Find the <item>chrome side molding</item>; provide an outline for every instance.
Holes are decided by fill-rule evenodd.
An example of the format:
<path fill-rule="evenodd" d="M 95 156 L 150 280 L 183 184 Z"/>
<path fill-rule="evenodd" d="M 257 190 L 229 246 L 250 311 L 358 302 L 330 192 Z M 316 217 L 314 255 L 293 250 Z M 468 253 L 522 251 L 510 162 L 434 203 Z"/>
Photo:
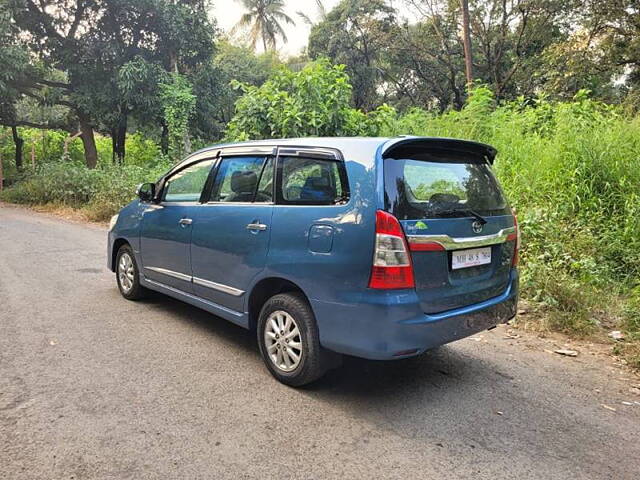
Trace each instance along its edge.
<path fill-rule="evenodd" d="M 245 292 L 245 291 L 226 285 L 206 280 L 170 270 L 158 267 L 143 267 L 147 270 L 169 276 L 191 283 L 226 293 L 235 296 L 242 296 Z M 148 278 L 147 281 L 151 281 Z"/>
<path fill-rule="evenodd" d="M 178 289 L 162 283 L 149 279 L 143 280 L 149 284 L 175 293 L 181 296 L 189 298 L 221 310 L 230 314 L 237 317 L 241 317 L 243 314 L 242 312 L 238 312 L 218 304 L 197 296 L 188 293 Z"/>
<path fill-rule="evenodd" d="M 516 227 L 509 227 L 499 231 L 498 233 L 489 235 L 470 237 L 451 237 L 448 235 L 409 235 L 407 238 L 409 244 L 417 244 L 436 243 L 440 245 L 446 250 L 455 250 L 480 247 L 503 243 L 507 241 L 511 235 L 516 235 Z"/>
<path fill-rule="evenodd" d="M 233 287 L 221 284 L 196 277 L 193 277 L 193 282 L 194 284 L 209 288 L 216 290 L 235 296 L 240 296 L 245 293 L 243 290 L 237 289 Z"/>
<path fill-rule="evenodd" d="M 192 277 L 189 275 L 158 267 L 143 267 L 147 270 L 150 270 L 154 272 L 162 274 L 176 278 L 187 282 L 191 282 Z"/>

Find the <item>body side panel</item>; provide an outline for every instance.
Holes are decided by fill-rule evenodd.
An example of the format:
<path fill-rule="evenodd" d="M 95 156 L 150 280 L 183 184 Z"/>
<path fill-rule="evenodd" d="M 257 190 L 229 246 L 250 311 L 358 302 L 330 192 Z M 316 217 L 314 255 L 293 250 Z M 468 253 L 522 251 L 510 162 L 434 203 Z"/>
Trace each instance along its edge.
<path fill-rule="evenodd" d="M 237 311 L 244 311 L 246 290 L 256 276 L 264 269 L 272 230 L 272 219 L 273 205 L 265 203 L 245 204 L 236 204 L 212 203 L 200 206 L 193 225 L 193 235 L 191 244 L 192 274 L 194 278 L 193 292 L 198 296 Z M 246 227 L 250 224 L 262 224 L 266 226 L 265 230 L 251 230 Z"/>

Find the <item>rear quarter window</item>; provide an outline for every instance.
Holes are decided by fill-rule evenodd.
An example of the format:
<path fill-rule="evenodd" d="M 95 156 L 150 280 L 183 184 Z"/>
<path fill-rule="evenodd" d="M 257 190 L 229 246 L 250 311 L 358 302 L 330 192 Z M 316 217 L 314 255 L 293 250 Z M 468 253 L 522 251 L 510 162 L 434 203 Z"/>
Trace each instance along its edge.
<path fill-rule="evenodd" d="M 344 164 L 340 161 L 292 156 L 279 157 L 278 164 L 278 202 L 285 204 L 318 205 L 330 205 L 347 202 L 348 197 L 348 186 Z"/>

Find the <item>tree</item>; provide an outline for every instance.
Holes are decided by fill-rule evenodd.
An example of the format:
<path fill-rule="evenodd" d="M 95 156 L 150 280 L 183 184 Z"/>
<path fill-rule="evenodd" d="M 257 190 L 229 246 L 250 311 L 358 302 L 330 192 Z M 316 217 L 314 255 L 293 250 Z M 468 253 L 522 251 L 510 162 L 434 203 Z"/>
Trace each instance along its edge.
<path fill-rule="evenodd" d="M 636 94 L 640 85 L 640 4 L 635 0 L 589 0 L 581 3 L 581 9 L 574 15 L 573 22 L 577 27 L 572 30 L 567 38 L 547 48 L 544 55 L 545 65 L 544 73 L 541 77 L 546 91 L 563 98 L 571 98 L 580 90 L 587 89 L 595 96 L 608 101 L 618 101 L 626 94 Z"/>
<path fill-rule="evenodd" d="M 25 110 L 25 97 L 21 91 L 15 87 L 16 84 L 29 82 L 31 77 L 39 75 L 41 70 L 38 66 L 31 64 L 29 54 L 26 48 L 17 41 L 17 30 L 12 22 L 9 11 L 3 3 L 0 7 L 0 64 L 4 66 L 0 71 L 0 125 L 10 126 L 15 148 L 15 163 L 17 171 L 22 169 L 22 153 L 24 142 L 17 127 L 26 126 L 41 128 L 47 128 L 51 125 L 60 127 L 62 123 L 50 124 L 47 119 L 40 123 L 34 123 L 38 120 L 29 115 L 32 118 L 25 118 L 20 110 Z"/>
<path fill-rule="evenodd" d="M 223 137 L 226 125 L 233 117 L 235 110 L 235 103 L 241 95 L 241 91 L 231 86 L 232 81 L 236 81 L 246 85 L 259 86 L 263 84 L 281 64 L 280 60 L 275 52 L 270 51 L 257 55 L 247 47 L 233 45 L 225 40 L 217 44 L 217 52 L 204 66 L 191 76 L 193 84 L 193 93 L 196 98 L 196 106 L 192 122 L 192 130 L 197 136 L 211 140 L 219 139 Z"/>
<path fill-rule="evenodd" d="M 281 23 L 282 22 L 293 25 L 296 23 L 283 11 L 285 4 L 283 0 L 241 0 L 243 7 L 248 11 L 243 15 L 235 26 L 233 31 L 244 30 L 249 30 L 249 39 L 251 47 L 255 49 L 258 39 L 262 39 L 262 45 L 265 52 L 269 49 L 275 49 L 278 36 L 286 43 L 288 40 Z"/>
<path fill-rule="evenodd" d="M 384 78 L 383 62 L 388 48 L 397 33 L 394 9 L 388 6 L 384 0 L 342 0 L 335 8 L 328 13 L 325 20 L 312 27 L 309 39 L 309 56 L 313 59 L 327 57 L 334 63 L 345 64 L 353 85 L 353 102 L 355 107 L 368 111 L 374 108 L 378 103 L 377 87 Z"/>
<path fill-rule="evenodd" d="M 464 52 L 458 36 L 458 13 L 455 9 L 439 11 L 435 10 L 424 11 L 424 17 L 415 24 L 405 24 L 401 27 L 394 43 L 388 50 L 388 76 L 394 79 L 394 89 L 387 100 L 400 107 L 419 106 L 443 111 L 451 107 L 458 109 L 462 108 L 465 99 Z"/>
<path fill-rule="evenodd" d="M 188 128 L 190 119 L 193 114 L 196 104 L 196 99 L 192 92 L 192 86 L 185 77 L 177 73 L 173 73 L 167 81 L 160 85 L 164 116 L 168 127 L 169 134 L 169 152 L 174 159 L 178 160 L 191 151 L 191 146 Z"/>
<path fill-rule="evenodd" d="M 315 0 L 317 12 L 318 21 L 314 22 L 308 14 L 302 11 L 297 11 L 296 13 L 303 21 L 303 22 L 312 27 L 316 24 L 326 20 L 328 12 L 326 8 L 321 0 Z"/>
<path fill-rule="evenodd" d="M 25 52 L 13 44 L 11 37 L 11 27 L 7 17 L 0 9 L 0 63 L 5 67 L 0 70 L 0 125 L 10 126 L 15 147 L 15 162 L 17 170 L 20 170 L 22 166 L 22 152 L 23 140 L 20 138 L 17 127 L 17 121 L 16 104 L 20 97 L 19 92 L 10 86 L 12 82 L 26 74 L 23 67 L 27 62 L 28 58 Z"/>
<path fill-rule="evenodd" d="M 469 29 L 474 41 L 465 52 L 465 35 L 460 35 L 466 15 L 459 15 L 463 5 L 460 1 L 438 0 L 408 0 L 419 19 L 417 23 L 403 26 L 401 35 L 388 47 L 390 71 L 389 75 L 397 79 L 396 95 L 401 103 L 408 94 L 413 97 L 411 102 L 437 107 L 440 111 L 450 107 L 461 108 L 464 103 L 469 76 L 465 78 L 463 74 L 472 70 L 473 78 L 489 85 L 500 100 L 514 98 L 520 95 L 531 95 L 543 84 L 544 54 L 547 48 L 566 38 L 575 17 L 579 2 L 572 0 L 468 0 Z"/>
<path fill-rule="evenodd" d="M 471 19 L 475 50 L 474 55 L 476 76 L 491 86 L 498 99 L 514 98 L 520 95 L 531 95 L 539 86 L 539 73 L 544 69 L 542 57 L 546 48 L 565 39 L 572 26 L 573 15 L 582 2 L 574 0 L 510 0 L 506 1 L 488 0 L 478 0 L 472 4 Z"/>
<path fill-rule="evenodd" d="M 158 121 L 157 116 L 150 116 L 149 105 L 159 103 L 159 90 L 153 86 L 145 86 L 145 82 L 157 81 L 157 66 L 166 71 L 191 72 L 213 53 L 214 26 L 207 20 L 205 0 L 176 1 L 172 0 L 141 0 L 134 2 L 121 0 L 10 0 L 12 20 L 23 43 L 46 68 L 43 74 L 13 84 L 23 94 L 41 98 L 44 86 L 54 89 L 55 104 L 68 106 L 77 118 L 85 151 L 86 164 L 94 168 L 98 161 L 93 130 L 104 130 L 114 138 L 114 151 L 120 159 L 124 159 L 124 145 L 129 115 L 137 115 L 144 122 Z M 51 81 L 46 74 L 54 69 L 62 70 L 66 76 L 65 81 Z M 131 77 L 127 71 L 142 66 L 145 62 L 149 64 L 140 75 Z M 154 98 L 141 98 L 141 94 L 148 94 Z M 153 108 L 150 112 L 162 112 L 161 108 Z M 134 85 L 129 82 L 133 78 L 138 82 Z"/>
<path fill-rule="evenodd" d="M 335 136 L 362 133 L 362 125 L 365 118 L 363 114 L 349 107 L 349 101 L 352 90 L 343 66 L 333 66 L 325 59 L 309 64 L 298 72 L 283 68 L 260 87 L 237 83 L 236 85 L 243 93 L 236 103 L 236 113 L 227 128 L 227 140 L 237 140 L 307 136 Z"/>

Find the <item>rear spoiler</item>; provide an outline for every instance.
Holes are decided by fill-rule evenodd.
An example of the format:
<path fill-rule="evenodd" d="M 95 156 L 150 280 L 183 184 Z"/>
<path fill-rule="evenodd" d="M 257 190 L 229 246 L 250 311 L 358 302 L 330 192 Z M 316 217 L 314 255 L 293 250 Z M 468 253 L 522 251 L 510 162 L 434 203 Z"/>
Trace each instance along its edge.
<path fill-rule="evenodd" d="M 410 157 L 412 153 L 418 153 L 426 149 L 431 150 L 451 150 L 468 154 L 485 159 L 489 164 L 493 164 L 498 151 L 493 147 L 489 145 L 472 141 L 448 138 L 422 137 L 400 137 L 402 138 L 393 139 L 385 144 L 382 153 L 382 158 L 395 158 Z"/>

